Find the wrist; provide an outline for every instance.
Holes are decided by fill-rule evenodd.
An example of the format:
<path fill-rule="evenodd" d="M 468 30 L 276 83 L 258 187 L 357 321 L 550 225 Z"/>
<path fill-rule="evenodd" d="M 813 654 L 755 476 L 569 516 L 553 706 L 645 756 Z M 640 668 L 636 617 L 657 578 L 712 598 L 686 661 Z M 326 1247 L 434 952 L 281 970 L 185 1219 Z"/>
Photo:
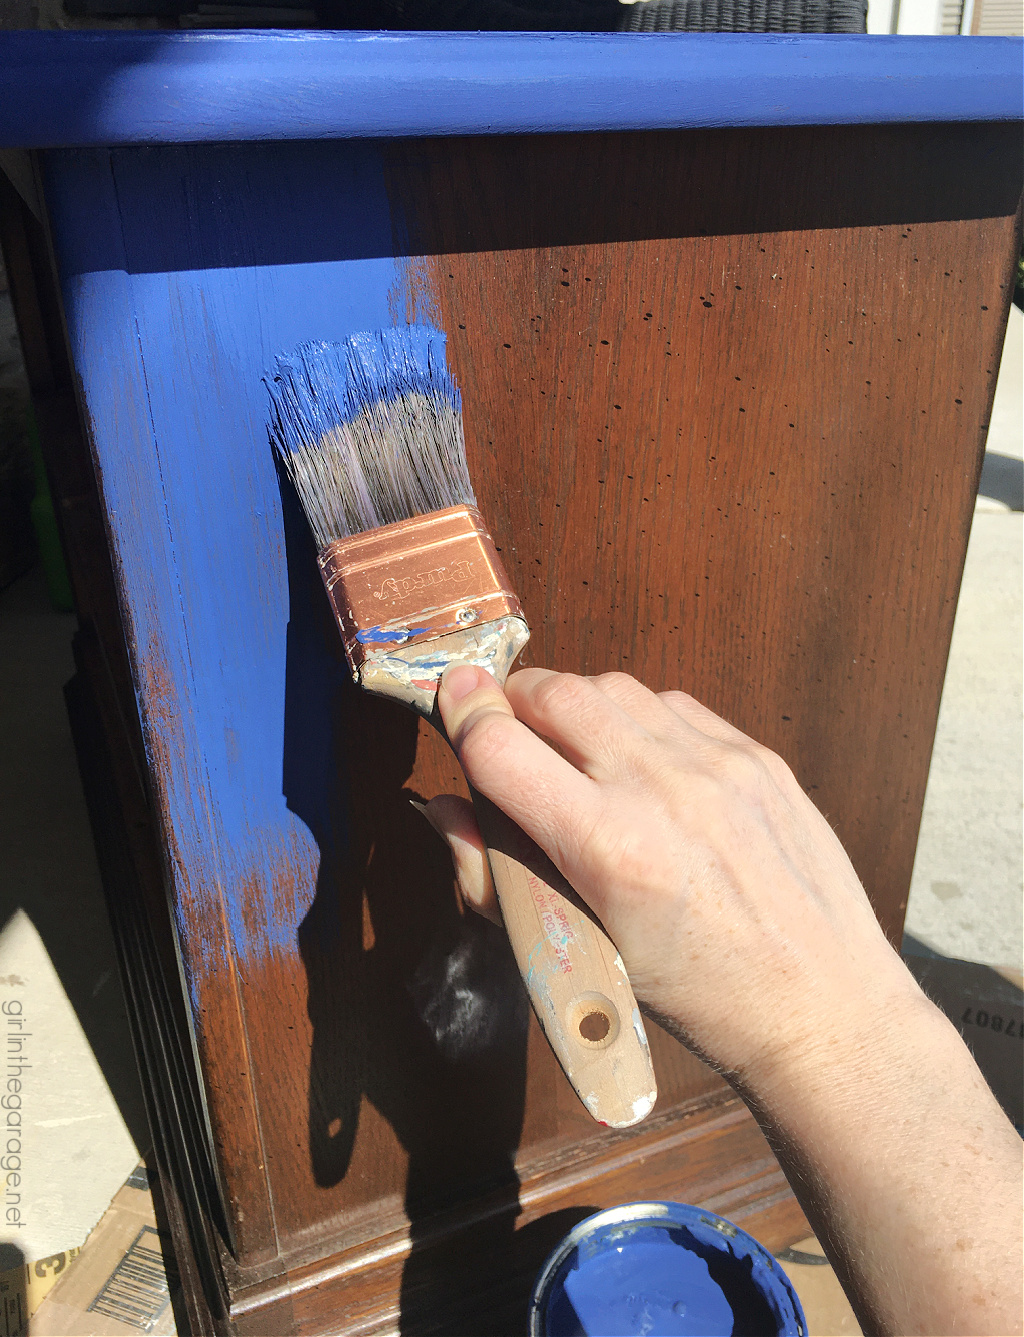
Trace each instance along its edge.
<path fill-rule="evenodd" d="M 899 971 L 885 972 L 889 976 L 855 992 L 829 990 L 795 1001 L 789 1008 L 789 1023 L 776 1038 L 735 1068 L 730 1078 L 743 1096 L 769 1123 L 788 1133 L 820 1121 L 819 1106 L 848 1111 L 883 1098 L 890 1087 L 903 1083 L 909 1070 L 932 1063 L 944 1044 L 958 1039 L 947 1021 L 893 954 Z"/>

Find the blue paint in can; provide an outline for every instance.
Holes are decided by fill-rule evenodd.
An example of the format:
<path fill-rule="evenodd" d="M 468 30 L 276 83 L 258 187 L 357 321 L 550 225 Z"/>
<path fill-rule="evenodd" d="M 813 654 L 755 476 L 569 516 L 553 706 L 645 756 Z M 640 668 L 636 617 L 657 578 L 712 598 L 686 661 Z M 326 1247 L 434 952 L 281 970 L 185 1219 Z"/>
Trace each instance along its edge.
<path fill-rule="evenodd" d="M 799 1301 L 782 1269 L 759 1243 L 729 1222 L 705 1210 L 681 1203 L 635 1203 L 596 1214 L 578 1225 L 551 1255 L 537 1280 L 530 1303 L 530 1337 L 727 1337 L 736 1332 L 748 1337 L 804 1337 L 806 1325 Z"/>
<path fill-rule="evenodd" d="M 572 1310 L 584 1332 L 657 1333 L 661 1337 L 728 1337 L 734 1326 L 734 1311 L 723 1289 L 711 1277 L 707 1262 L 685 1246 L 678 1233 L 652 1227 L 635 1231 L 631 1239 L 589 1257 L 581 1258 L 565 1273 L 563 1310 Z"/>

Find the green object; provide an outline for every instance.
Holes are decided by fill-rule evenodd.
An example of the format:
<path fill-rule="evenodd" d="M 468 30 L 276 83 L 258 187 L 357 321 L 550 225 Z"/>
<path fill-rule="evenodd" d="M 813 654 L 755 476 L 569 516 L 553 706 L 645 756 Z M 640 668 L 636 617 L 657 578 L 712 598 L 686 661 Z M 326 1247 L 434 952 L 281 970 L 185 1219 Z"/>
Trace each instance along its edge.
<path fill-rule="evenodd" d="M 53 502 L 43 461 L 34 414 L 30 404 L 27 411 L 27 435 L 35 473 L 35 493 L 30 505 L 30 515 L 37 541 L 50 601 L 55 610 L 61 612 L 74 612 L 74 600 L 57 524 Z"/>

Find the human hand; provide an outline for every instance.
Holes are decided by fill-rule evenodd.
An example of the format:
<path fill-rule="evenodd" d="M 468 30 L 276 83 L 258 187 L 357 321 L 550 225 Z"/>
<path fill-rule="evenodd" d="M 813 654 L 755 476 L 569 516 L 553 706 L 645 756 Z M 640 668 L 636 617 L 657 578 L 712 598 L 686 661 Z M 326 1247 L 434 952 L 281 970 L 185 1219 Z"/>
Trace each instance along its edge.
<path fill-rule="evenodd" d="M 779 1067 L 808 1061 L 835 1040 L 834 1026 L 848 1027 L 858 998 L 872 1013 L 888 998 L 904 1005 L 926 1002 L 883 934 L 841 843 L 781 759 L 681 692 L 655 694 L 627 675 L 612 673 L 589 679 L 534 668 L 511 675 L 504 693 L 484 670 L 458 665 L 444 673 L 438 709 L 470 783 L 509 814 L 540 846 L 601 920 L 619 949 L 638 999 L 686 1043 L 746 1088 L 756 1090 Z M 447 794 L 428 803 L 426 814 L 451 847 L 462 894 L 472 906 L 501 922 L 471 804 Z"/>
<path fill-rule="evenodd" d="M 781 759 L 682 693 L 655 694 L 624 674 L 589 679 L 530 668 L 512 675 L 504 694 L 483 670 L 460 665 L 445 672 L 438 696 L 440 713 L 469 780 L 532 837 L 604 923 L 622 956 L 638 999 L 692 1048 L 719 1067 L 751 1104 L 853 1302 L 865 1333 L 1007 1333 L 1020 1331 L 1020 1140 L 997 1105 L 958 1034 L 922 993 L 883 936 L 863 889 L 836 836 Z M 496 918 L 481 840 L 468 802 L 442 795 L 427 805 L 427 814 L 451 847 L 466 901 Z"/>

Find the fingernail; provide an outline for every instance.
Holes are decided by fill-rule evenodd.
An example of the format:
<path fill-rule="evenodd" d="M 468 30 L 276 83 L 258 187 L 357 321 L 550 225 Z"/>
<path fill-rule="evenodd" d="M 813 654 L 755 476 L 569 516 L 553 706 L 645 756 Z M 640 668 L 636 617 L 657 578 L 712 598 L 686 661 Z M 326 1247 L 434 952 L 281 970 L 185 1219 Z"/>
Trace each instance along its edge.
<path fill-rule="evenodd" d="M 443 672 L 441 681 L 444 689 L 449 698 L 454 701 L 461 700 L 477 688 L 478 684 L 478 677 L 477 670 L 468 664 L 450 666 Z"/>
<path fill-rule="evenodd" d="M 428 806 L 414 799 L 409 798 L 409 802 L 412 807 L 418 811 L 438 834 L 443 835 L 439 830 L 430 813 Z"/>

